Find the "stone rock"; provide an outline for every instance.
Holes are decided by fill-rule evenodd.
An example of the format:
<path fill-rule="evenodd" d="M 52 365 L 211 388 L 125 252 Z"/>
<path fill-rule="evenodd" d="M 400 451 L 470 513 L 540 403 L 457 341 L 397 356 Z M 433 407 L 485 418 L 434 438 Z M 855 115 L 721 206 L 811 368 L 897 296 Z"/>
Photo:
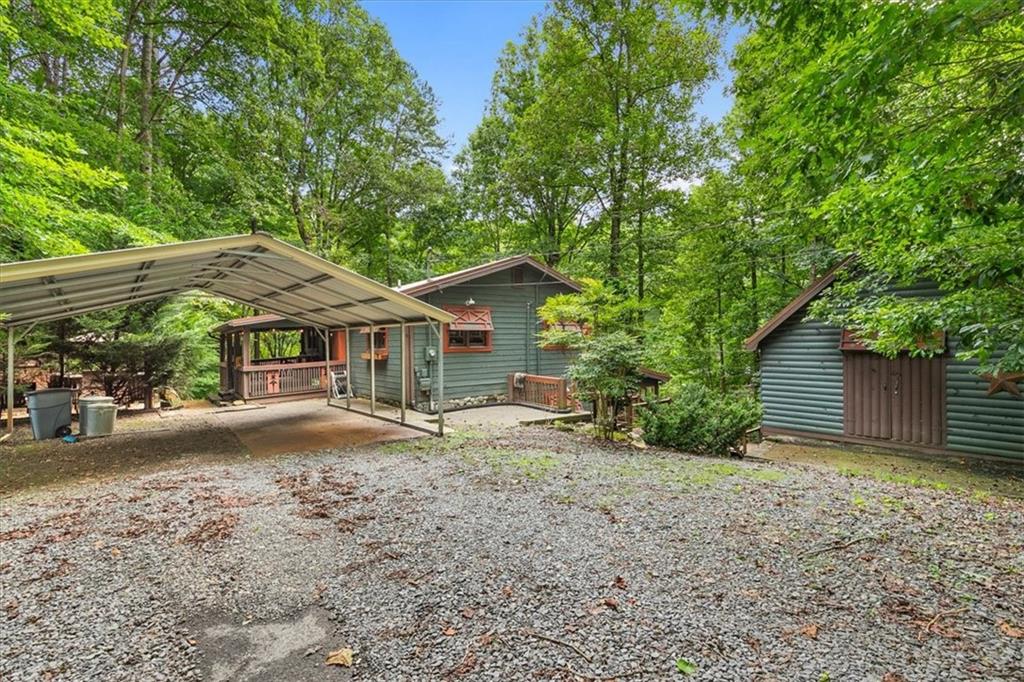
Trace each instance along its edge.
<path fill-rule="evenodd" d="M 159 390 L 159 395 L 161 403 L 161 407 L 172 410 L 181 409 L 184 405 L 183 401 L 177 391 L 170 387 L 164 387 Z"/>

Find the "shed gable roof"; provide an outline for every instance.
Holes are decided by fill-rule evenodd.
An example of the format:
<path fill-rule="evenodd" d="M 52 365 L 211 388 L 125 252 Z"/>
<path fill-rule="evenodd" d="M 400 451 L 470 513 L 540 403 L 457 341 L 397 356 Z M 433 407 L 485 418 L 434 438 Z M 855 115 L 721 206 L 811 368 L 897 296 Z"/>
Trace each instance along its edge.
<path fill-rule="evenodd" d="M 821 277 L 806 288 L 774 316 L 767 321 L 753 334 L 744 341 L 744 348 L 751 351 L 756 350 L 762 341 L 797 312 L 810 302 L 835 281 L 839 271 L 854 260 L 856 256 L 849 256 L 834 266 Z"/>

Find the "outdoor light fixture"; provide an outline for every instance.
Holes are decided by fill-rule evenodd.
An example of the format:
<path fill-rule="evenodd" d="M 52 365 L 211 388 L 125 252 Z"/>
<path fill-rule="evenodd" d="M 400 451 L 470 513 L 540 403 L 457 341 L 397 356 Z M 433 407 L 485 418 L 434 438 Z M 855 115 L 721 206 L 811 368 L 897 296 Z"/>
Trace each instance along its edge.
<path fill-rule="evenodd" d="M 471 297 L 465 301 L 465 305 L 468 306 L 472 306 L 475 304 L 475 300 Z"/>

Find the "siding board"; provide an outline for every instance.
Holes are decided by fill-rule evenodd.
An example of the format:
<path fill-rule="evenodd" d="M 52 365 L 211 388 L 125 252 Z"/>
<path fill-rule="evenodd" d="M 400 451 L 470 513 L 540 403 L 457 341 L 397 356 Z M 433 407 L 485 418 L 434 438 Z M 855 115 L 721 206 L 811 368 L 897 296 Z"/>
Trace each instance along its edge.
<path fill-rule="evenodd" d="M 841 435 L 843 431 L 843 376 L 842 356 L 838 348 L 840 332 L 819 322 L 804 319 L 806 311 L 802 310 L 780 326 L 761 345 L 761 395 L 764 411 L 763 424 L 770 427 L 794 429 L 829 435 Z"/>

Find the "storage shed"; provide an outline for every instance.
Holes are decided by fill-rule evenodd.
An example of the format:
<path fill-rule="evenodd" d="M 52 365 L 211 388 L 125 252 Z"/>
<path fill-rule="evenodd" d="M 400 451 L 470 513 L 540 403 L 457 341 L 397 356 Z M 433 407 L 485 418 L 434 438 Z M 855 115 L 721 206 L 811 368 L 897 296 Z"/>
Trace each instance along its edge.
<path fill-rule="evenodd" d="M 1019 386 L 1024 374 L 978 375 L 978 362 L 956 359 L 957 338 L 939 332 L 931 342 L 943 351 L 930 357 L 914 357 L 906 352 L 893 359 L 871 352 L 849 332 L 808 317 L 808 306 L 834 282 L 842 263 L 807 288 L 746 341 L 746 349 L 760 352 L 762 413 L 762 431 L 767 435 L 788 435 L 884 446 L 931 453 L 959 453 L 1024 462 L 1024 403 Z M 934 286 L 925 284 L 892 291 L 897 295 L 931 297 L 942 295 Z"/>

